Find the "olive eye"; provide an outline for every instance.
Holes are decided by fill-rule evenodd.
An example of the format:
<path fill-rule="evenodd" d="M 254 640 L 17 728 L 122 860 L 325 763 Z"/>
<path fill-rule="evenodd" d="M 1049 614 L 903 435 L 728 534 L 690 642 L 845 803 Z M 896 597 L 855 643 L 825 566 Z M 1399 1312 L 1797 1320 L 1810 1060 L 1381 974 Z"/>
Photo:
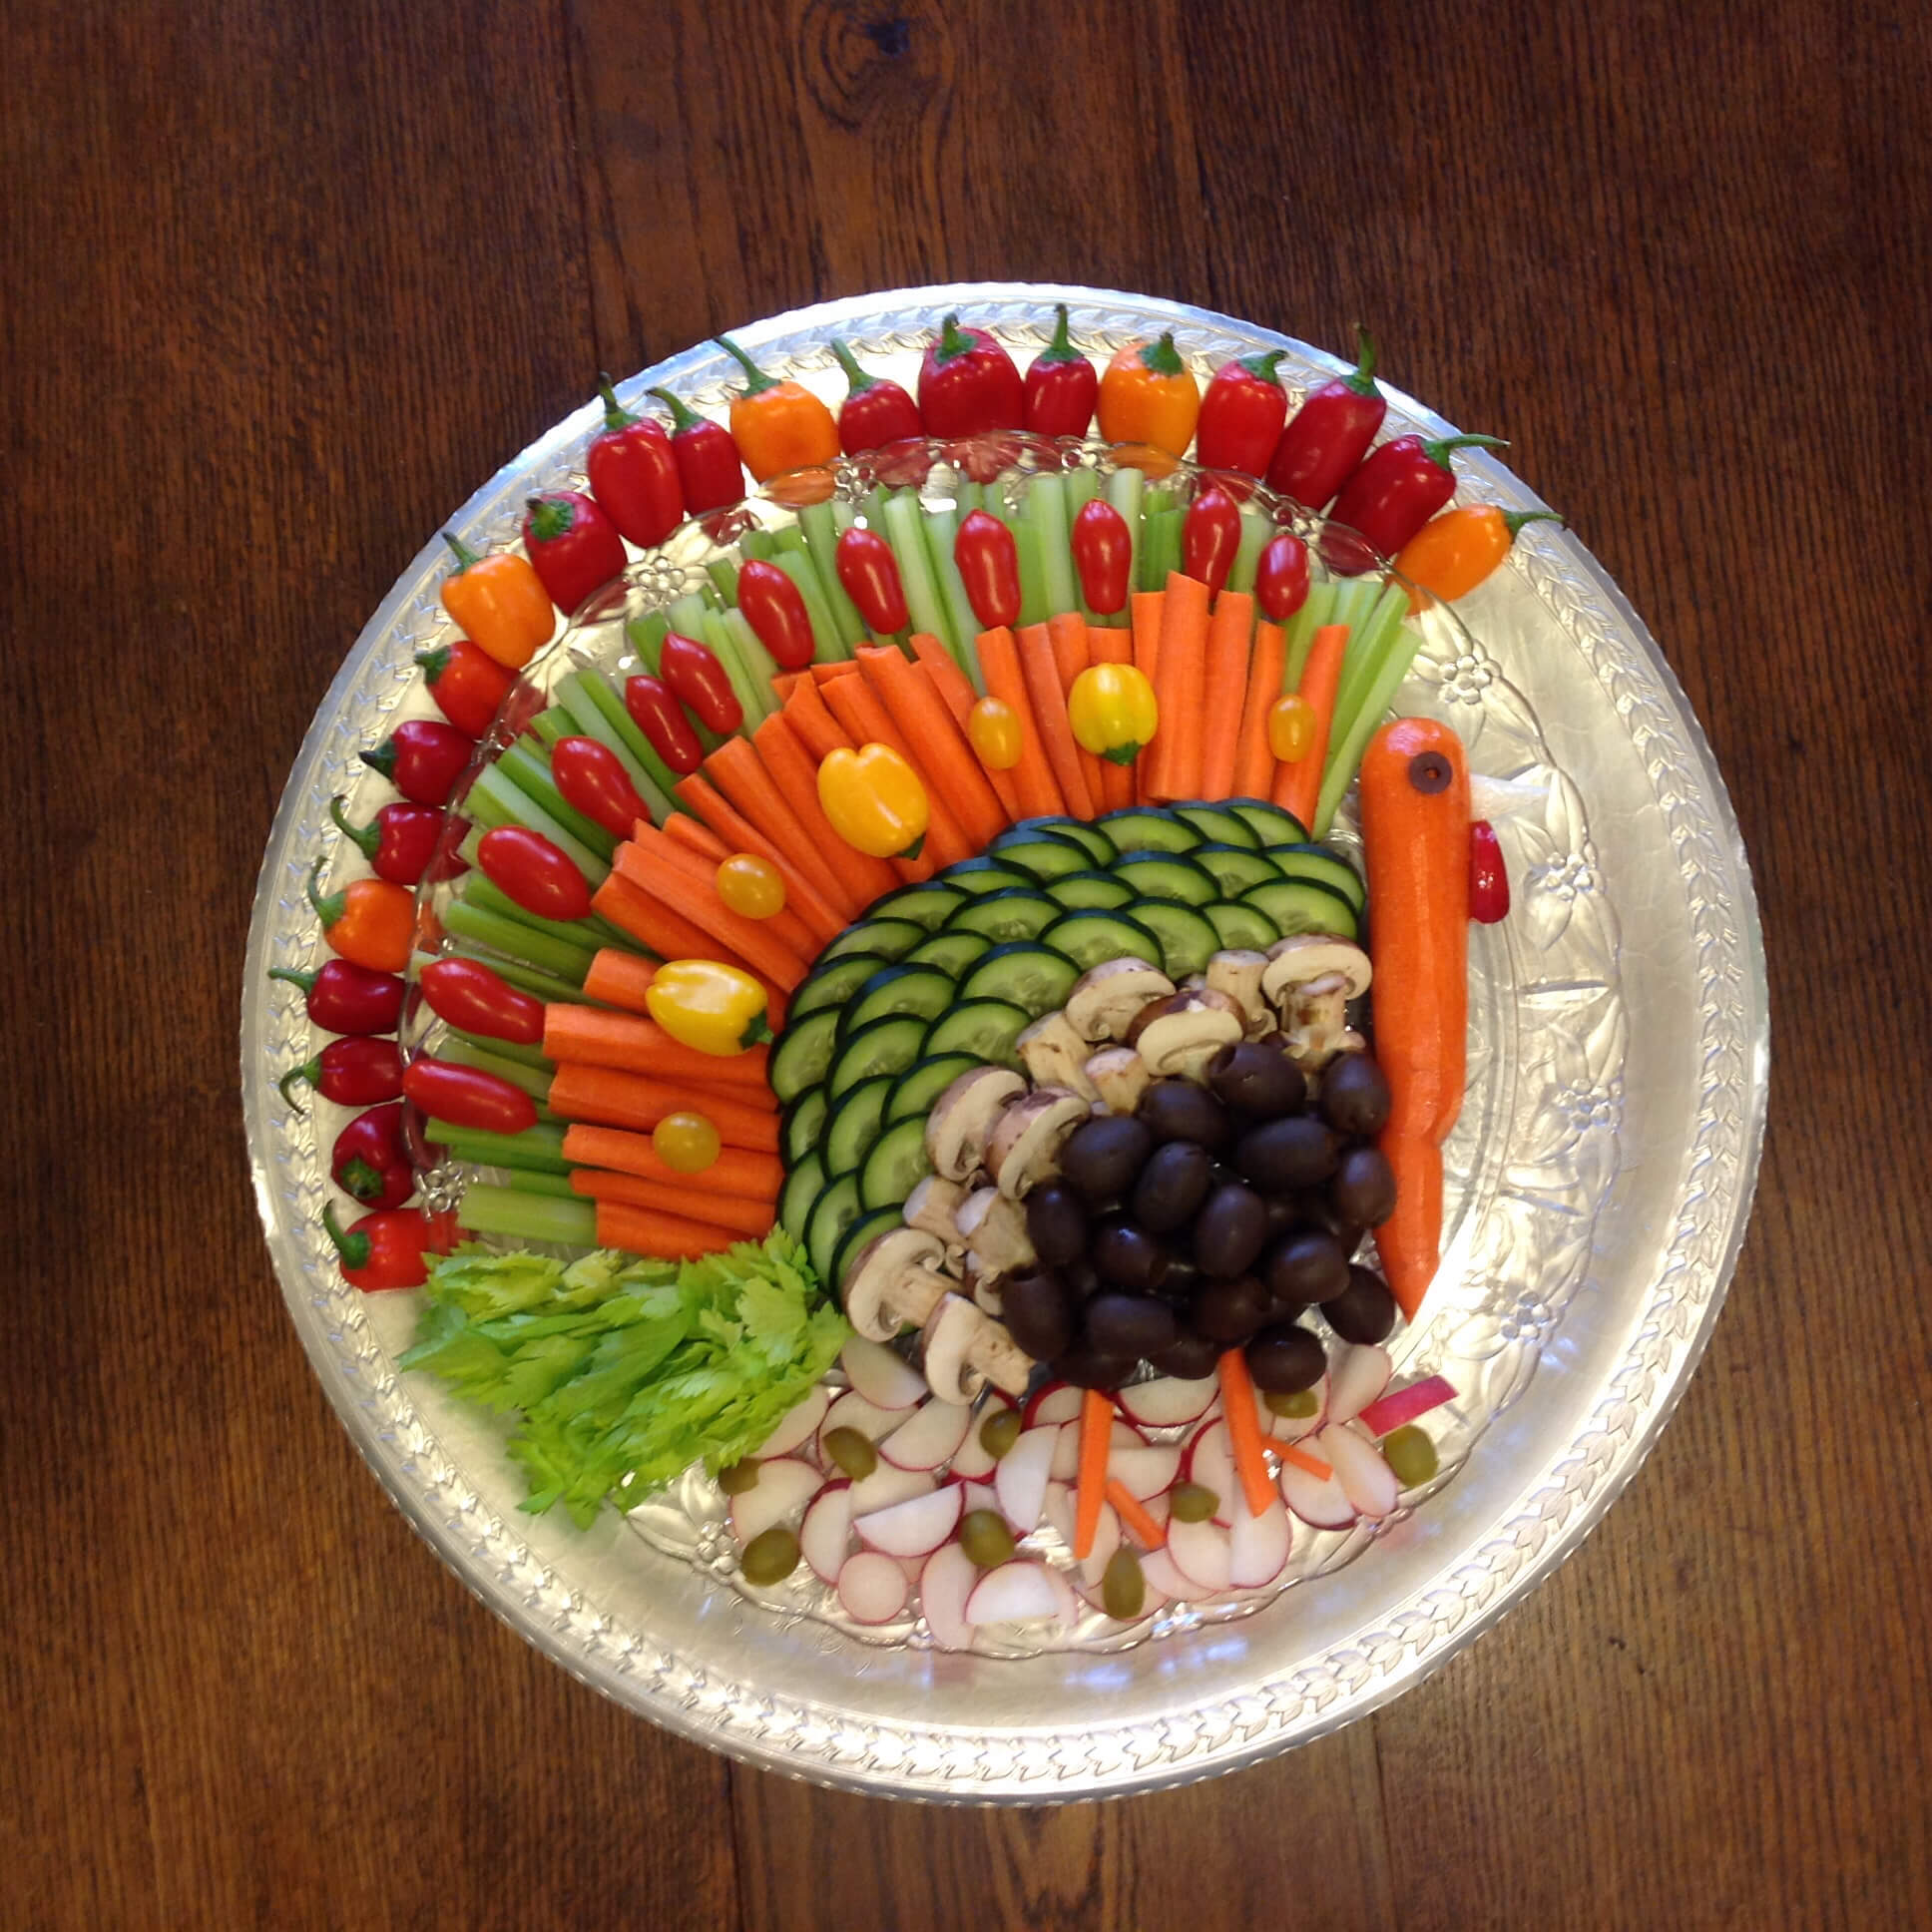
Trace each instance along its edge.
<path fill-rule="evenodd" d="M 1425 751 L 1412 756 L 1408 766 L 1408 780 L 1418 792 L 1426 794 L 1440 793 L 1450 785 L 1452 774 L 1450 762 L 1441 752 Z"/>

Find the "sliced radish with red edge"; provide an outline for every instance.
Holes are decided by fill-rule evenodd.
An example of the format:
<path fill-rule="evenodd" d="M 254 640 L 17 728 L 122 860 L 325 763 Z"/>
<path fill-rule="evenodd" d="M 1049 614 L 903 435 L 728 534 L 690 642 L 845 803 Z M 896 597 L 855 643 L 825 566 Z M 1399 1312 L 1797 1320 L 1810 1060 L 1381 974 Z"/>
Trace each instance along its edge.
<path fill-rule="evenodd" d="M 1416 1382 L 1386 1393 L 1362 1409 L 1357 1419 L 1373 1436 L 1382 1437 L 1456 1399 L 1457 1392 L 1447 1380 L 1439 1375 L 1432 1375 Z"/>
<path fill-rule="evenodd" d="M 756 1484 L 730 1497 L 729 1517 L 733 1535 L 742 1549 L 765 1531 L 801 1513 L 820 1489 L 824 1478 L 813 1465 L 798 1458 L 779 1458 L 759 1464 Z"/>
<path fill-rule="evenodd" d="M 904 1610 L 911 1589 L 908 1579 L 897 1560 L 874 1551 L 862 1551 L 846 1560 L 838 1576 L 836 1589 L 840 1604 L 860 1624 L 878 1625 L 890 1622 Z"/>
<path fill-rule="evenodd" d="M 962 1505 L 962 1485 L 948 1484 L 927 1494 L 853 1518 L 852 1529 L 866 1545 L 894 1557 L 927 1557 L 952 1535 L 960 1520 Z"/>
<path fill-rule="evenodd" d="M 910 1408 L 930 1394 L 924 1378 L 890 1347 L 854 1334 L 842 1345 L 839 1358 L 853 1388 L 877 1407 L 888 1410 Z"/>

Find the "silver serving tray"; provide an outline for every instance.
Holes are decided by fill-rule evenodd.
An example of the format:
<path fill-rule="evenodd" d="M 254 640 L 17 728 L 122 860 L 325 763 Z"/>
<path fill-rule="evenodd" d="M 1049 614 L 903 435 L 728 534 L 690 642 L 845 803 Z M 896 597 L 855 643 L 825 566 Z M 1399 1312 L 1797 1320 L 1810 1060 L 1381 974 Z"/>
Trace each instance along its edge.
<path fill-rule="evenodd" d="M 1288 1589 L 1204 1614 L 1180 1609 L 1125 1633 L 1094 1624 L 1029 1656 L 937 1654 L 907 1629 L 858 1634 L 809 1591 L 745 1593 L 704 1482 L 589 1532 L 521 1514 L 500 1428 L 392 1365 L 414 1326 L 413 1295 L 364 1296 L 344 1287 L 318 1223 L 335 1121 L 322 1106 L 294 1116 L 272 1086 L 311 1037 L 299 997 L 266 969 L 315 963 L 321 940 L 300 886 L 315 857 L 339 847 L 324 807 L 340 791 L 359 809 L 381 795 L 356 753 L 423 704 L 413 654 L 449 631 L 437 600 L 445 553 L 432 538 L 369 622 L 324 699 L 294 764 L 268 840 L 251 924 L 241 1036 L 242 1092 L 256 1196 L 283 1296 L 321 1381 L 365 1458 L 410 1520 L 487 1605 L 581 1680 L 668 1727 L 748 1761 L 827 1783 L 917 1798 L 1040 1802 L 1157 1787 L 1232 1768 L 1338 1727 L 1421 1681 L 1571 1553 L 1640 1465 L 1699 1357 L 1729 1277 L 1752 1192 L 1763 1121 L 1768 1044 L 1764 965 L 1748 868 L 1719 776 L 1679 687 L 1635 613 L 1581 546 L 1550 524 L 1529 526 L 1508 565 L 1433 635 L 1398 703 L 1454 721 L 1479 774 L 1515 782 L 1496 795 L 1517 898 L 1510 922 L 1479 934 L 1473 960 L 1470 1100 L 1450 1154 L 1453 1216 L 1442 1277 L 1398 1351 L 1403 1374 L 1441 1369 L 1464 1397 L 1438 1425 L 1445 1474 L 1380 1531 L 1302 1538 Z M 831 333 L 908 386 L 922 342 L 951 309 L 1028 353 L 1051 333 L 1054 301 L 1071 303 L 1076 339 L 1105 348 L 1170 327 L 1203 374 L 1229 355 L 1279 347 L 1291 390 L 1336 372 L 1333 359 L 1269 330 L 1177 303 L 1075 286 L 959 284 L 823 303 L 734 331 L 757 359 L 838 397 Z M 526 495 L 575 483 L 600 411 L 580 410 L 491 479 L 447 526 L 479 548 L 513 541 Z M 735 369 L 709 345 L 668 360 L 620 386 L 627 401 L 660 384 L 717 410 Z M 1537 508 L 1537 497 L 1485 454 L 1459 456 L 1463 498 Z M 1452 427 L 1392 389 L 1388 432 Z"/>

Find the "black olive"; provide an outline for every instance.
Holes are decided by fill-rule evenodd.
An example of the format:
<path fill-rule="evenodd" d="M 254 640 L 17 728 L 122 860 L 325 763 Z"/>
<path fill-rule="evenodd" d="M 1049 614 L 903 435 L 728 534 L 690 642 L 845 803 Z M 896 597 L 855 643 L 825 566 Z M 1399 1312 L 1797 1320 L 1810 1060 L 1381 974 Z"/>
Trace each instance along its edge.
<path fill-rule="evenodd" d="M 1259 1196 L 1238 1182 L 1215 1189 L 1203 1206 L 1194 1225 L 1194 1255 L 1201 1268 L 1209 1275 L 1226 1278 L 1241 1274 L 1254 1262 L 1266 1237 L 1267 1214 Z"/>
<path fill-rule="evenodd" d="M 1061 1178 L 1091 1207 L 1106 1208 L 1127 1198 L 1155 1143 L 1149 1129 L 1133 1116 L 1108 1115 L 1088 1120 L 1070 1136 L 1060 1154 Z"/>
<path fill-rule="evenodd" d="M 1353 1138 L 1367 1138 L 1379 1133 L 1387 1121 L 1391 1103 L 1387 1080 L 1377 1064 L 1367 1053 L 1357 1052 L 1339 1056 L 1322 1072 L 1317 1106 L 1322 1117 L 1337 1133 Z"/>
<path fill-rule="evenodd" d="M 1108 1355 L 1096 1349 L 1084 1336 L 1054 1360 L 1051 1366 L 1055 1376 L 1078 1387 L 1111 1390 L 1122 1386 L 1137 1364 L 1134 1359 Z"/>
<path fill-rule="evenodd" d="M 1216 1342 L 1190 1329 L 1180 1333 L 1168 1347 L 1148 1357 L 1153 1366 L 1163 1374 L 1190 1380 L 1203 1379 L 1213 1373 L 1221 1350 Z"/>
<path fill-rule="evenodd" d="M 1265 1192 L 1288 1192 L 1320 1185 L 1334 1172 L 1339 1154 L 1335 1136 L 1325 1125 L 1309 1116 L 1273 1120 L 1245 1131 L 1234 1148 L 1234 1164 L 1245 1178 Z"/>
<path fill-rule="evenodd" d="M 1228 1145 L 1232 1131 L 1226 1112 L 1206 1090 L 1187 1079 L 1171 1078 L 1155 1081 L 1143 1095 L 1135 1117 L 1148 1129 L 1156 1144 L 1189 1140 L 1214 1154 Z"/>
<path fill-rule="evenodd" d="M 1396 1185 L 1390 1164 L 1376 1147 L 1358 1147 L 1345 1151 L 1327 1188 L 1328 1200 L 1338 1214 L 1352 1225 L 1376 1226 L 1386 1220 L 1395 1208 Z"/>
<path fill-rule="evenodd" d="M 1088 1234 L 1087 1213 L 1078 1194 L 1061 1181 L 1048 1181 L 1034 1188 L 1027 1197 L 1026 1213 L 1028 1232 L 1040 1260 L 1053 1267 L 1070 1263 L 1086 1252 Z"/>
<path fill-rule="evenodd" d="M 1261 1391 L 1286 1394 L 1312 1387 L 1325 1371 L 1325 1356 L 1321 1343 L 1312 1333 L 1291 1323 L 1279 1322 L 1262 1329 L 1247 1342 L 1244 1352 L 1250 1378 Z"/>
<path fill-rule="evenodd" d="M 1090 1245 L 1090 1258 L 1102 1279 L 1137 1292 L 1152 1291 L 1162 1286 L 1170 1263 L 1166 1248 L 1146 1230 L 1120 1216 L 1107 1216 L 1095 1225 Z"/>
<path fill-rule="evenodd" d="M 1238 1120 L 1248 1123 L 1298 1114 L 1305 1104 L 1306 1083 L 1299 1067 L 1281 1051 L 1255 1042 L 1238 1042 L 1222 1047 L 1208 1065 L 1208 1078 L 1212 1091 Z"/>
<path fill-rule="evenodd" d="M 1002 1317 L 1017 1344 L 1035 1360 L 1051 1360 L 1070 1345 L 1076 1331 L 1075 1309 L 1065 1284 L 1057 1274 L 1044 1268 L 1013 1274 L 1001 1284 Z"/>
<path fill-rule="evenodd" d="M 1348 1269 L 1348 1284 L 1343 1293 L 1323 1304 L 1321 1312 L 1331 1329 L 1343 1340 L 1356 1343 L 1380 1343 L 1394 1328 L 1398 1304 L 1380 1275 L 1365 1266 L 1353 1265 Z"/>
<path fill-rule="evenodd" d="M 1242 1342 L 1268 1322 L 1273 1312 L 1267 1294 L 1259 1281 L 1249 1274 L 1230 1280 L 1209 1281 L 1197 1291 L 1191 1302 L 1192 1325 L 1197 1333 L 1223 1346 Z"/>
<path fill-rule="evenodd" d="M 1173 1309 L 1158 1297 L 1133 1295 L 1115 1291 L 1099 1294 L 1085 1307 L 1083 1339 L 1102 1354 L 1140 1359 L 1158 1352 L 1174 1342 L 1180 1330 Z"/>
<path fill-rule="evenodd" d="M 1334 1236 L 1313 1228 L 1304 1228 L 1278 1239 L 1263 1258 L 1261 1272 L 1273 1301 L 1281 1304 L 1327 1302 L 1342 1294 L 1349 1284 L 1348 1254 Z"/>
<path fill-rule="evenodd" d="M 1214 1164 L 1205 1149 L 1192 1142 L 1175 1141 L 1157 1148 L 1141 1171 L 1133 1196 L 1133 1210 L 1136 1220 L 1155 1233 L 1166 1233 L 1189 1224 L 1207 1196 Z"/>
<path fill-rule="evenodd" d="M 1063 1280 L 1076 1303 L 1083 1303 L 1099 1290 L 1103 1284 L 1089 1257 L 1084 1254 L 1065 1265 L 1060 1271 Z"/>

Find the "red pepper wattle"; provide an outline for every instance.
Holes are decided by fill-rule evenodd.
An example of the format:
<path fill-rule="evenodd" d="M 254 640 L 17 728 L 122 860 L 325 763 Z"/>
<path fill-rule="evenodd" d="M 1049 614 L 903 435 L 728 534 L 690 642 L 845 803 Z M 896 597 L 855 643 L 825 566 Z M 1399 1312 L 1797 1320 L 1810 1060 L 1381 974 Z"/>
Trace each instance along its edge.
<path fill-rule="evenodd" d="M 743 496 L 743 475 L 739 454 L 730 433 L 721 425 L 699 416 L 669 390 L 655 387 L 647 392 L 664 403 L 674 417 L 670 444 L 679 473 L 686 512 L 693 517 L 739 503 Z"/>
<path fill-rule="evenodd" d="M 1028 367 L 1023 386 L 1022 427 L 1035 434 L 1051 438 L 1085 436 L 1091 426 L 1098 397 L 1099 375 L 1092 362 L 1070 339 L 1068 305 L 1056 304 L 1057 323 L 1053 338 Z"/>
<path fill-rule="evenodd" d="M 1489 821 L 1475 818 L 1470 825 L 1469 917 L 1476 923 L 1497 924 L 1509 914 L 1511 899 L 1507 868 L 1496 832 Z"/>
<path fill-rule="evenodd" d="M 297 1081 L 310 1085 L 322 1098 L 339 1105 L 365 1107 L 396 1099 L 402 1092 L 402 1062 L 396 1042 L 388 1037 L 362 1036 L 332 1040 L 308 1061 L 288 1070 L 277 1083 L 277 1090 L 284 1102 L 300 1111 L 290 1090 Z"/>
<path fill-rule="evenodd" d="M 848 393 L 836 415 L 840 447 L 846 455 L 856 455 L 923 435 L 923 427 L 917 403 L 901 384 L 863 370 L 843 341 L 833 337 L 831 347 L 848 380 Z"/>
<path fill-rule="evenodd" d="M 564 801 L 619 839 L 630 838 L 639 819 L 651 815 L 622 763 L 610 746 L 592 737 L 573 735 L 558 740 L 551 750 L 552 776 Z"/>
<path fill-rule="evenodd" d="M 600 375 L 598 387 L 605 406 L 605 425 L 592 442 L 585 458 L 590 491 L 621 535 L 644 549 L 661 543 L 684 519 L 684 494 L 669 437 L 661 425 L 624 409 L 618 402 L 609 375 Z"/>
<path fill-rule="evenodd" d="M 942 437 L 962 437 L 1021 426 L 1024 415 L 1023 379 L 1006 351 L 987 330 L 960 326 L 956 315 L 948 315 L 923 356 L 918 381 L 918 406 L 926 434 Z"/>
<path fill-rule="evenodd" d="M 323 1208 L 323 1227 L 335 1248 L 347 1284 L 363 1291 L 409 1288 L 421 1285 L 427 1274 L 426 1253 L 445 1252 L 460 1238 L 453 1212 L 430 1214 L 418 1209 L 385 1209 L 362 1215 L 345 1231 L 339 1226 L 332 1202 Z"/>
<path fill-rule="evenodd" d="M 1358 365 L 1349 375 L 1328 380 L 1309 393 L 1283 430 L 1266 469 L 1267 484 L 1307 509 L 1318 510 L 1334 496 L 1362 460 L 1386 416 L 1386 403 L 1374 381 L 1375 346 L 1367 331 L 1358 325 Z"/>
<path fill-rule="evenodd" d="M 526 1045 L 540 1045 L 544 1029 L 544 1002 L 509 985 L 494 969 L 479 960 L 450 956 L 426 963 L 418 977 L 427 1003 L 437 1016 L 464 1033 Z"/>
<path fill-rule="evenodd" d="M 397 1101 L 368 1109 L 351 1120 L 336 1138 L 330 1156 L 331 1177 L 336 1186 L 366 1208 L 400 1208 L 414 1191 L 415 1179 L 403 1128 L 403 1106 Z"/>
<path fill-rule="evenodd" d="M 535 1101 L 522 1089 L 483 1069 L 464 1066 L 427 1055 L 417 1055 L 402 1074 L 402 1094 L 429 1118 L 474 1131 L 513 1135 L 538 1124 Z"/>
<path fill-rule="evenodd" d="M 703 745 L 669 684 L 664 679 L 640 673 L 627 680 L 624 696 L 627 713 L 662 760 L 681 777 L 697 770 L 704 754 Z M 664 642 L 689 642 L 672 637 Z"/>
<path fill-rule="evenodd" d="M 737 606 L 756 637 L 781 670 L 800 670 L 811 663 L 816 649 L 808 610 L 797 584 L 777 565 L 761 559 L 746 559 L 740 566 L 737 581 Z"/>
<path fill-rule="evenodd" d="M 1475 433 L 1430 440 L 1408 433 L 1375 449 L 1343 486 L 1331 509 L 1331 520 L 1356 532 L 1378 553 L 1391 559 L 1455 493 L 1455 478 L 1450 466 L 1451 453 L 1462 447 L 1503 448 L 1501 439 Z M 1343 563 L 1331 556 L 1330 565 L 1342 574 L 1359 574 L 1366 561 Z"/>
<path fill-rule="evenodd" d="M 368 825 L 355 826 L 344 816 L 344 797 L 338 793 L 331 801 L 328 815 L 337 828 L 361 850 L 377 877 L 411 887 L 423 878 L 435 854 L 443 823 L 443 812 L 437 806 L 393 802 L 380 807 Z M 469 869 L 452 848 L 440 876 L 453 877 Z M 460 829 L 453 834 L 452 845 L 464 835 Z"/>
<path fill-rule="evenodd" d="M 416 654 L 415 663 L 424 670 L 426 690 L 447 721 L 472 739 L 480 739 L 488 730 L 513 683 L 512 673 L 467 639 L 457 638 Z"/>
<path fill-rule="evenodd" d="M 1234 470 L 1250 476 L 1260 477 L 1273 456 L 1286 418 L 1287 397 L 1275 372 L 1284 351 L 1275 350 L 1229 360 L 1216 371 L 1204 393 L 1196 434 L 1196 461 L 1208 468 Z"/>
<path fill-rule="evenodd" d="M 907 603 L 898 565 L 889 544 L 875 532 L 854 526 L 841 533 L 835 546 L 834 561 L 838 580 L 873 636 L 888 637 L 906 629 L 909 623 Z"/>
<path fill-rule="evenodd" d="M 302 988 L 307 1019 L 326 1032 L 347 1036 L 368 1036 L 395 1032 L 400 1020 L 405 987 L 399 973 L 372 970 L 338 957 L 309 972 L 277 967 L 269 969 L 268 976 Z"/>
<path fill-rule="evenodd" d="M 552 601 L 568 616 L 574 613 L 598 590 L 623 573 L 626 559 L 622 541 L 614 524 L 594 499 L 580 492 L 556 492 L 528 499 L 521 535 L 528 555 Z"/>
<path fill-rule="evenodd" d="M 363 762 L 390 780 L 405 798 L 416 804 L 439 807 L 447 802 L 474 754 L 474 742 L 453 724 L 437 720 L 410 720 L 398 725 L 385 739 L 360 754 Z"/>
<path fill-rule="evenodd" d="M 1104 498 L 1096 497 L 1084 505 L 1074 518 L 1070 544 L 1087 606 L 1098 615 L 1113 615 L 1127 608 L 1133 558 L 1132 534 L 1121 512 Z"/>
<path fill-rule="evenodd" d="M 1017 621 L 1021 606 L 1021 585 L 1016 541 L 1007 525 L 986 511 L 974 509 L 961 521 L 954 539 L 954 559 L 976 618 L 982 629 L 1010 627 Z"/>

